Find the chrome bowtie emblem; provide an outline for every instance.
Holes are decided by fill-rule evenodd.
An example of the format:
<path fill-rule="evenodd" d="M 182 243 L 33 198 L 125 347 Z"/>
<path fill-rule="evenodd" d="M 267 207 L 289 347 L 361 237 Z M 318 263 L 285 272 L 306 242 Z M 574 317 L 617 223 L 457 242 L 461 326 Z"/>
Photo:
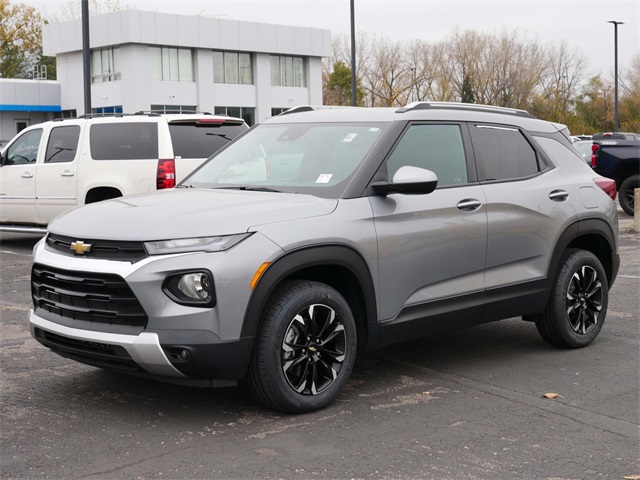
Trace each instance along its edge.
<path fill-rule="evenodd" d="M 76 254 L 80 255 L 84 255 L 85 253 L 90 251 L 92 245 L 90 244 L 86 244 L 85 245 L 83 241 L 76 241 L 71 244 L 70 249 L 74 251 Z"/>

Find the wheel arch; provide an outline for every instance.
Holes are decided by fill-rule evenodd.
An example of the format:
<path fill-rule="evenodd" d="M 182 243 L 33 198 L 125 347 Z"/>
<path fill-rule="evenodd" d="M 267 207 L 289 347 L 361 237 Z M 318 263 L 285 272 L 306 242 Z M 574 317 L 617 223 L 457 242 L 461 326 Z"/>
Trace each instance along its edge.
<path fill-rule="evenodd" d="M 88 190 L 84 198 L 84 204 L 88 204 L 97 202 L 108 199 L 121 197 L 123 194 L 121 190 L 116 187 L 106 186 L 100 186 L 98 187 L 93 187 Z"/>
<path fill-rule="evenodd" d="M 574 248 L 586 250 L 592 252 L 599 260 L 605 270 L 610 289 L 617 275 L 619 264 L 616 245 L 616 238 L 608 222 L 601 219 L 585 219 L 574 223 L 565 230 L 560 237 L 556 245 L 549 267 L 549 278 L 552 282 L 560 265 L 560 260 L 563 254 L 567 249 Z"/>
<path fill-rule="evenodd" d="M 254 336 L 258 329 L 262 312 L 269 297 L 282 282 L 289 279 L 302 279 L 318 281 L 333 287 L 345 298 L 353 313 L 357 328 L 359 349 L 366 349 L 377 345 L 378 335 L 377 309 L 375 291 L 371 273 L 363 257 L 352 248 L 344 245 L 321 245 L 301 249 L 287 253 L 276 260 L 267 268 L 252 292 L 245 314 L 241 333 L 241 337 Z"/>

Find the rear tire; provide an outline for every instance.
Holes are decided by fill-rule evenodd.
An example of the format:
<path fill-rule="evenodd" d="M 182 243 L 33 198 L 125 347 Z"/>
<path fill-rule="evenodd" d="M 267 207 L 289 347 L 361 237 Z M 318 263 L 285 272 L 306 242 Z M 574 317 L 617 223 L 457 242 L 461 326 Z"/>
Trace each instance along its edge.
<path fill-rule="evenodd" d="M 627 178 L 621 183 L 619 191 L 619 202 L 622 209 L 629 215 L 634 216 L 634 188 L 640 188 L 640 174 L 632 175 L 631 176 Z"/>
<path fill-rule="evenodd" d="M 608 282 L 604 269 L 599 260 L 593 253 L 583 250 L 569 249 L 563 254 L 547 305 L 544 312 L 533 317 L 538 331 L 545 341 L 554 346 L 566 348 L 579 348 L 589 345 L 597 336 L 602 328 L 606 315 L 608 303 Z"/>
<path fill-rule="evenodd" d="M 303 280 L 290 280 L 280 285 L 270 298 L 263 312 L 246 379 L 247 387 L 254 398 L 267 407 L 290 413 L 300 413 L 314 411 L 325 407 L 335 399 L 350 376 L 355 360 L 357 345 L 357 333 L 352 313 L 347 302 L 335 289 L 323 283 Z"/>

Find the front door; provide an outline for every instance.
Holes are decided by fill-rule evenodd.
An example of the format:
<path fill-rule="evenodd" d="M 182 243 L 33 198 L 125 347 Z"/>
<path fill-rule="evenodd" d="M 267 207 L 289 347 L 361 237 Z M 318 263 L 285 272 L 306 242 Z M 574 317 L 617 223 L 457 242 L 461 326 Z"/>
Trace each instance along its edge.
<path fill-rule="evenodd" d="M 3 153 L 3 160 L 0 169 L 0 223 L 35 224 L 39 222 L 36 206 L 36 185 L 37 161 L 40 155 L 43 133 L 43 128 L 36 128 L 23 133 L 10 144 Z"/>
<path fill-rule="evenodd" d="M 379 309 L 383 330 L 383 341 L 394 341 L 408 336 L 476 324 L 481 314 L 484 290 L 484 272 L 487 244 L 487 221 L 486 204 L 482 187 L 477 184 L 475 172 L 469 150 L 468 135 L 465 125 L 453 124 L 413 124 L 408 126 L 400 141 L 383 166 L 390 180 L 399 168 L 408 165 L 432 170 L 438 176 L 438 187 L 433 193 L 424 195 L 394 194 L 370 197 L 378 240 L 379 268 Z M 461 309 L 465 311 L 460 314 L 448 315 Z"/>

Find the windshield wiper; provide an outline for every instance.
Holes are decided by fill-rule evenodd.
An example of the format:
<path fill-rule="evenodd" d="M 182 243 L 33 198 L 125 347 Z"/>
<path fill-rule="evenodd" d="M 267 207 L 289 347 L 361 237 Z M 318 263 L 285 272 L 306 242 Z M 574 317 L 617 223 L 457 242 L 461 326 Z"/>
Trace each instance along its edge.
<path fill-rule="evenodd" d="M 257 191 L 268 192 L 283 193 L 281 190 L 273 189 L 274 188 L 256 186 L 244 185 L 238 186 L 232 186 L 216 187 L 213 188 L 217 189 L 233 189 L 247 191 Z"/>

